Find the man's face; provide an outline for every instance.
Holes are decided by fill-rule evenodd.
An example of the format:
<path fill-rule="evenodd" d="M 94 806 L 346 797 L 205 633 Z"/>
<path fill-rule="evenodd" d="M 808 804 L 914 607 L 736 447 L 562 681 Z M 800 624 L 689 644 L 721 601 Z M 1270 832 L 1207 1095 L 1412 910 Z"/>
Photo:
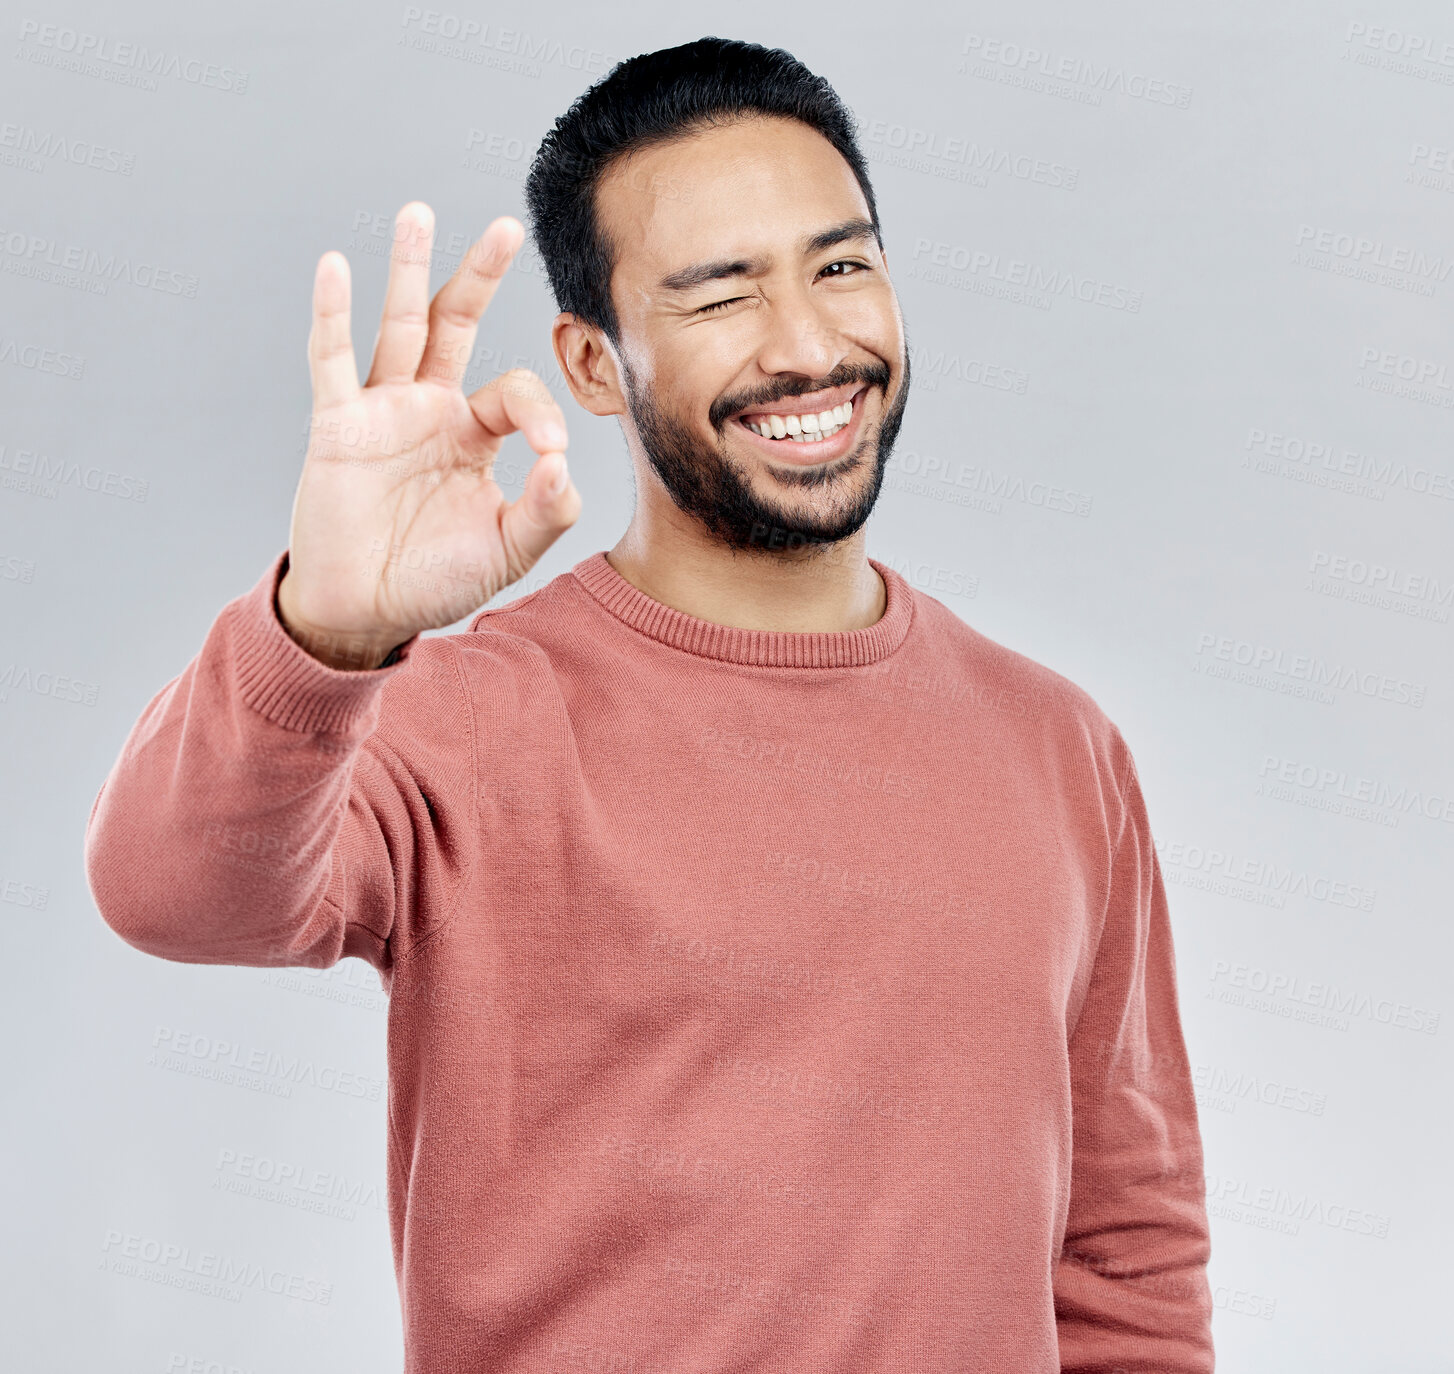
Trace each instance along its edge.
<path fill-rule="evenodd" d="M 618 249 L 611 287 L 621 327 L 622 383 L 637 440 L 675 505 L 733 548 L 778 550 L 838 542 L 861 528 L 875 504 L 908 394 L 909 368 L 902 320 L 883 256 L 868 226 L 868 208 L 849 166 L 826 139 L 798 121 L 752 118 L 639 153 L 613 168 L 601 183 L 596 210 Z"/>

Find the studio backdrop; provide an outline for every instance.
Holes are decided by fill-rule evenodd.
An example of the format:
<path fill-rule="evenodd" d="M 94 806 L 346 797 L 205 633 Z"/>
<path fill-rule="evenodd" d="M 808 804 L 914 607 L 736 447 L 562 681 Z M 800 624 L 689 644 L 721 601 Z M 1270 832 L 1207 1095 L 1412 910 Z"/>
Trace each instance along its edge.
<path fill-rule="evenodd" d="M 9 7 L 0 30 L 0 731 L 0 898 L 6 951 L 3 1314 L 7 1368 L 125 1374 L 400 1368 L 400 1322 L 386 1216 L 385 997 L 370 966 L 351 958 L 324 972 L 176 965 L 131 950 L 98 917 L 81 863 L 88 810 L 141 708 L 192 659 L 222 605 L 247 591 L 285 544 L 311 407 L 306 349 L 314 264 L 331 247 L 352 264 L 355 349 L 366 367 L 379 317 L 396 210 L 415 198 L 435 209 L 434 287 L 497 214 L 525 215 L 521 186 L 540 138 L 572 99 L 624 57 L 714 33 L 784 47 L 831 81 L 859 121 L 908 336 L 914 381 L 867 548 L 976 629 L 1083 685 L 1121 729 L 1137 759 L 1171 905 L 1182 1015 L 1205 1145 L 1218 1368 L 1262 1374 L 1448 1371 L 1454 794 L 1454 11 L 1441 2 L 1110 4 L 643 4 L 626 15 L 579 2 L 442 8 L 374 0 L 208 7 L 71 1 Z M 573 404 L 549 347 L 554 302 L 528 240 L 484 318 L 464 390 L 518 365 L 537 371 L 565 407 L 583 516 L 504 603 L 618 540 L 633 509 L 632 475 L 619 427 Z M 534 458 L 517 435 L 495 470 L 512 498 Z"/>

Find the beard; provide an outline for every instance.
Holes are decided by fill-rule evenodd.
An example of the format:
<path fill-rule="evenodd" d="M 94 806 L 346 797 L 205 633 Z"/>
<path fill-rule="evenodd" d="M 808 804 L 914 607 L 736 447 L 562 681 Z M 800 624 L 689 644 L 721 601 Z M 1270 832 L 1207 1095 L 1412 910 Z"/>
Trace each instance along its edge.
<path fill-rule="evenodd" d="M 778 386 L 768 394 L 723 399 L 712 406 L 709 417 L 719 436 L 716 446 L 702 441 L 689 427 L 663 412 L 647 387 L 640 386 L 627 361 L 621 359 L 627 404 L 645 455 L 676 506 L 729 548 L 771 553 L 837 543 L 856 533 L 866 522 L 877 501 L 889 457 L 900 428 L 909 390 L 909 350 L 906 342 L 901 383 L 893 401 L 872 431 L 866 426 L 855 448 L 832 462 L 805 467 L 772 468 L 773 480 L 805 494 L 824 491 L 830 499 L 818 505 L 788 503 L 757 495 L 750 474 L 728 454 L 727 427 L 745 407 L 768 410 L 773 400 L 863 381 L 886 396 L 890 375 L 885 363 L 844 364 L 820 380 Z"/>

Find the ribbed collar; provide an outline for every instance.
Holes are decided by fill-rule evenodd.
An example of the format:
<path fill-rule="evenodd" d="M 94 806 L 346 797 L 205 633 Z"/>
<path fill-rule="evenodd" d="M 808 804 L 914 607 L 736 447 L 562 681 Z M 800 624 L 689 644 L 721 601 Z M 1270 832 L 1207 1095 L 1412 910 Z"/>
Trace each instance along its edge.
<path fill-rule="evenodd" d="M 884 615 L 872 626 L 846 631 L 789 632 L 730 627 L 701 619 L 660 603 L 631 584 L 610 564 L 602 550 L 578 562 L 570 571 L 589 594 L 618 619 L 654 640 L 699 656 L 752 666 L 807 668 L 857 666 L 873 663 L 893 652 L 904 640 L 913 617 L 913 599 L 910 586 L 898 572 L 871 557 L 867 559 L 884 581 L 887 598 Z"/>

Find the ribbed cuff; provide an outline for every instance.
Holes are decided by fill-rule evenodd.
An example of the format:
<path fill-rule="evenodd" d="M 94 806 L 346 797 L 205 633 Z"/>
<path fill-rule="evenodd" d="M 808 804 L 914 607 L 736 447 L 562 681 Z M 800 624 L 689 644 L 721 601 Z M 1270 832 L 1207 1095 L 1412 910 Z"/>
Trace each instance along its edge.
<path fill-rule="evenodd" d="M 416 634 L 397 648 L 393 662 L 375 669 L 354 671 L 331 668 L 309 654 L 293 640 L 279 618 L 274 598 L 288 564 L 288 550 L 281 552 L 250 591 L 226 605 L 222 613 L 230 639 L 241 697 L 247 705 L 283 728 L 308 733 L 350 733 L 363 723 L 370 730 L 377 719 L 377 699 L 385 681 L 403 666 L 420 637 Z"/>

